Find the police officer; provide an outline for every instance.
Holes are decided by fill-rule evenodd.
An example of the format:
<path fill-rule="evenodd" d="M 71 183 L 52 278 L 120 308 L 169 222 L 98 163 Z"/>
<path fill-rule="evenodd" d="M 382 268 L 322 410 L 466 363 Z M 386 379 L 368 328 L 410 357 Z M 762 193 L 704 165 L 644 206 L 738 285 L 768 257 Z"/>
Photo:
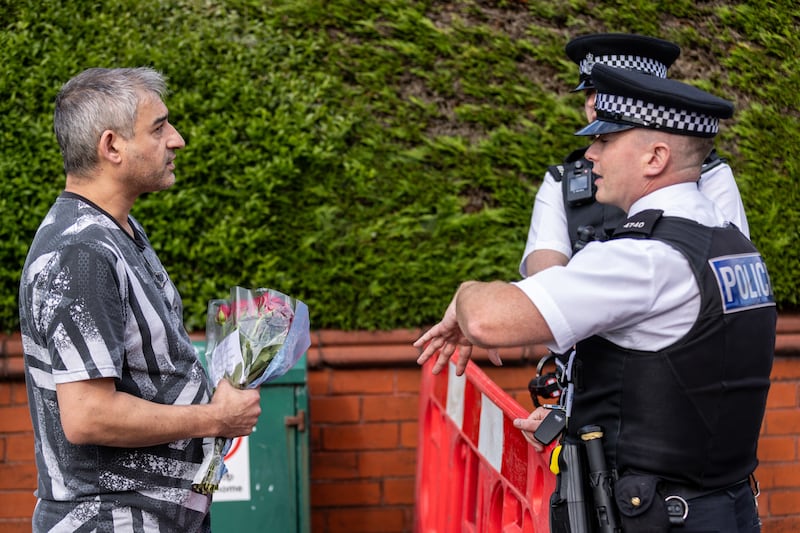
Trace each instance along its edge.
<path fill-rule="evenodd" d="M 579 442 L 579 429 L 590 424 L 602 427 L 606 463 L 615 474 L 615 500 L 626 533 L 638 531 L 725 532 L 759 531 L 760 524 L 749 480 L 757 464 L 756 448 L 768 390 L 775 336 L 776 310 L 766 265 L 755 247 L 695 185 L 721 120 L 732 116 L 732 104 L 684 83 L 597 64 L 591 74 L 597 90 L 597 118 L 577 134 L 594 137 L 585 157 L 594 164 L 598 201 L 620 207 L 627 215 L 608 240 L 591 242 L 565 266 L 549 268 L 516 283 L 466 281 L 459 288 L 440 322 L 416 340 L 420 364 L 436 355 L 433 372 L 441 372 L 458 346 L 456 374 L 464 372 L 473 344 L 487 348 L 541 343 L 560 353 L 576 344 L 573 406 L 564 442 Z M 546 411 L 540 408 L 527 418 L 513 421 L 527 436 L 537 428 Z"/>
<path fill-rule="evenodd" d="M 519 268 L 521 275 L 526 276 L 553 265 L 564 265 L 588 240 L 607 238 L 608 234 L 624 217 L 624 213 L 616 207 L 595 202 L 591 165 L 584 157 L 585 147 L 571 153 L 562 164 L 551 166 L 546 173 L 536 196 L 526 245 Z M 583 91 L 585 95 L 585 110 L 588 122 L 594 119 L 595 89 L 591 71 L 596 64 L 642 72 L 663 78 L 680 53 L 679 46 L 665 40 L 634 34 L 604 33 L 576 37 L 567 44 L 566 53 L 579 67 L 581 79 L 573 91 Z M 730 167 L 713 150 L 705 164 L 698 185 L 701 192 L 713 201 L 748 238 L 749 230 L 740 195 Z"/>

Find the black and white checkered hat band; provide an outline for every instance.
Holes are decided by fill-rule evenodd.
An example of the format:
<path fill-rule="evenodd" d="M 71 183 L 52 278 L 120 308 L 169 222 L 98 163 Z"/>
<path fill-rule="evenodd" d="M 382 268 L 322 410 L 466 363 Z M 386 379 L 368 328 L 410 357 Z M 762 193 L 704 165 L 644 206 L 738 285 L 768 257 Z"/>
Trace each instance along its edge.
<path fill-rule="evenodd" d="M 598 93 L 595 102 L 595 108 L 599 118 L 618 122 L 634 124 L 638 126 L 700 136 L 715 136 L 719 129 L 719 119 L 717 118 L 695 112 L 689 112 L 671 107 L 667 107 L 646 102 L 628 97 Z"/>
<path fill-rule="evenodd" d="M 600 63 L 612 67 L 640 71 L 662 78 L 666 78 L 667 74 L 667 65 L 650 58 L 628 55 L 609 55 L 595 56 L 592 54 L 587 54 L 586 58 L 581 61 L 579 65 L 580 73 L 586 75 L 590 75 L 595 64 Z"/>

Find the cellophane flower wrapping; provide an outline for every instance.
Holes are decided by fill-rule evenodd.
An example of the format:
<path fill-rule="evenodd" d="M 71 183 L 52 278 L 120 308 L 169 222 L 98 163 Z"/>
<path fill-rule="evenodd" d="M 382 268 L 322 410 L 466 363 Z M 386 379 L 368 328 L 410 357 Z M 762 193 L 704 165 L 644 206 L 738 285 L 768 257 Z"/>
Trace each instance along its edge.
<path fill-rule="evenodd" d="M 297 362 L 310 345 L 310 326 L 307 306 L 303 302 L 271 289 L 249 289 L 236 286 L 232 288 L 228 299 L 210 300 L 208 308 L 206 331 L 206 360 L 209 376 L 215 386 L 223 377 L 240 389 L 257 387 L 288 372 Z M 226 470 L 223 460 L 231 445 L 232 439 L 220 437 L 204 439 L 204 460 L 192 486 L 194 491 L 204 494 L 211 494 L 217 489 Z"/>

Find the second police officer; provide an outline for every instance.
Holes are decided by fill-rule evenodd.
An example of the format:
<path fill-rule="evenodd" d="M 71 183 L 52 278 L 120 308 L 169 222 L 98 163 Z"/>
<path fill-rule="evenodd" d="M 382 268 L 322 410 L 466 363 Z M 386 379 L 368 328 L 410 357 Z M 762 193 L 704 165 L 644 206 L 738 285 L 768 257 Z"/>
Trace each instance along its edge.
<path fill-rule="evenodd" d="M 550 166 L 536 195 L 526 246 L 519 268 L 521 275 L 527 276 L 553 265 L 564 265 L 588 240 L 608 238 L 608 233 L 624 218 L 624 213 L 616 207 L 599 203 L 595 199 L 592 166 L 584 157 L 585 147 L 570 153 L 562 164 Z M 594 105 L 596 92 L 592 77 L 592 70 L 597 64 L 641 72 L 662 78 L 667 77 L 667 71 L 680 54 L 680 47 L 668 41 L 643 35 L 618 33 L 602 33 L 576 37 L 565 46 L 569 58 L 579 66 L 580 74 L 579 82 L 572 92 L 582 91 L 585 96 L 585 109 L 587 121 L 595 119 Z M 698 186 L 699 190 L 716 204 L 728 218 L 749 238 L 749 229 L 740 194 L 730 167 L 713 151 L 705 162 Z"/>

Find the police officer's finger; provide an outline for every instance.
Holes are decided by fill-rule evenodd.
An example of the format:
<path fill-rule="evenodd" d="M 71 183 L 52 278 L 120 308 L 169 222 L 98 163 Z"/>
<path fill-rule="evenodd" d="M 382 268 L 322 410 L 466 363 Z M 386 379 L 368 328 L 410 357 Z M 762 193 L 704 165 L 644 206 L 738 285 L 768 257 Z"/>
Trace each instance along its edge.
<path fill-rule="evenodd" d="M 533 447 L 537 452 L 544 452 L 544 446 L 537 440 L 535 438 L 532 433 L 526 431 L 522 431 L 523 436 Z"/>
<path fill-rule="evenodd" d="M 423 365 L 432 356 L 437 352 L 444 342 L 444 340 L 440 338 L 434 338 L 426 345 L 417 360 L 418 365 Z"/>
<path fill-rule="evenodd" d="M 439 355 L 433 368 L 432 371 L 433 374 L 438 374 L 444 369 L 445 369 L 453 352 L 452 348 L 448 349 L 448 345 L 444 345 L 446 346 L 440 350 Z"/>
<path fill-rule="evenodd" d="M 472 349 L 472 344 L 464 344 L 459 347 L 459 351 L 457 360 L 456 365 L 456 375 L 461 376 L 464 372 L 469 361 L 471 357 Z"/>

